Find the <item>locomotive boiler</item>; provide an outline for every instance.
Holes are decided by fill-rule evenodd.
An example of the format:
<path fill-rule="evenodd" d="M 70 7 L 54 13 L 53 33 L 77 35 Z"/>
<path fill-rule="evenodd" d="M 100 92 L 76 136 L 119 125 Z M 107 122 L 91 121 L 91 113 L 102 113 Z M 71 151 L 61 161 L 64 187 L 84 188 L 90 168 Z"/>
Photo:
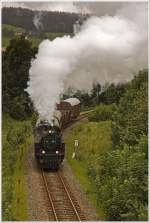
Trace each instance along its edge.
<path fill-rule="evenodd" d="M 56 105 L 57 109 L 53 114 L 52 118 L 51 123 L 46 120 L 38 120 L 35 127 L 34 132 L 34 140 L 35 156 L 40 166 L 43 168 L 58 169 L 62 162 L 63 162 L 65 155 L 65 144 L 63 140 L 62 134 L 62 130 L 66 127 L 68 123 L 77 118 L 80 112 L 80 102 L 78 99 L 74 98 L 70 98 L 60 102 L 60 103 Z"/>

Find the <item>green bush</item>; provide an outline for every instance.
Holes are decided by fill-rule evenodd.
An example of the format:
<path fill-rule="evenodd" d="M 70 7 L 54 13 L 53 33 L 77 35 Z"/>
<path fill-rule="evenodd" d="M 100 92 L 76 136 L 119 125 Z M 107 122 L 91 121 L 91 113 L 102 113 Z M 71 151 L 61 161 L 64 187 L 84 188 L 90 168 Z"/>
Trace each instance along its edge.
<path fill-rule="evenodd" d="M 124 145 L 124 143 L 129 144 L 127 145 L 132 145 L 136 144 L 141 136 L 142 134 L 147 135 L 148 133 L 148 90 L 147 75 L 146 71 L 142 71 L 144 72 L 140 72 L 138 76 L 136 76 L 130 84 L 123 98 L 121 98 L 120 102 L 114 115 L 113 119 L 114 121 L 112 127 L 112 139 L 115 147 L 119 145 Z"/>
<path fill-rule="evenodd" d="M 136 151 L 137 149 L 125 146 L 123 150 L 119 149 L 111 152 L 108 152 L 99 158 L 99 163 L 97 167 L 93 166 L 89 172 L 89 175 L 96 185 L 97 189 L 98 199 L 98 203 L 102 204 L 106 212 L 106 216 L 108 216 L 108 220 L 114 220 L 118 221 L 123 220 L 147 220 L 147 211 L 146 213 L 147 208 L 148 188 L 147 172 L 148 166 L 147 161 L 144 156 L 147 154 Z M 131 151 L 135 150 L 135 152 Z"/>
<path fill-rule="evenodd" d="M 116 106 L 115 104 L 109 105 L 100 104 L 100 105 L 96 107 L 95 111 L 89 116 L 89 121 L 92 121 L 96 122 L 100 121 L 113 120 L 113 116 L 116 110 Z"/>

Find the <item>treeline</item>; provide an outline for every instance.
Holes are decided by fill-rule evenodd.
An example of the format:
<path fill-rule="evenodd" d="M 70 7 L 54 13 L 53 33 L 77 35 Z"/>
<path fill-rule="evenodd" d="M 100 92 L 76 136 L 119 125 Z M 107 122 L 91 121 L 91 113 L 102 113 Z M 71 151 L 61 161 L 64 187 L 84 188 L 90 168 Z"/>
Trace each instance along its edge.
<path fill-rule="evenodd" d="M 117 104 L 112 101 L 114 103 L 107 105 L 102 104 L 97 107 L 95 113 L 88 119 L 91 121 L 98 122 L 111 120 L 112 124 L 112 132 L 111 136 L 113 145 L 111 150 L 104 153 L 97 157 L 96 166 L 93 166 L 93 162 L 89 163 L 89 168 L 88 172 L 89 176 L 95 184 L 97 189 L 98 203 L 103 205 L 108 220 L 113 220 L 118 221 L 125 220 L 127 221 L 132 220 L 147 220 L 148 212 L 148 71 L 144 70 L 139 72 L 130 83 L 126 84 L 124 93 Z"/>
<path fill-rule="evenodd" d="M 107 105 L 114 103 L 118 104 L 120 99 L 124 94 L 126 90 L 126 85 L 128 85 L 124 83 L 120 83 L 116 85 L 113 83 L 109 84 L 107 83 L 103 86 L 98 83 L 97 84 L 93 84 L 93 86 L 90 92 L 89 93 L 81 90 L 73 91 L 70 87 L 61 97 L 65 99 L 71 96 L 72 97 L 77 97 L 81 102 L 82 108 L 85 109 L 89 107 L 98 105 L 101 103 L 103 103 Z"/>
<path fill-rule="evenodd" d="M 83 15 L 72 13 L 59 12 L 45 11 L 35 11 L 23 8 L 15 8 L 11 7 L 9 8 L 5 7 L 3 8 L 2 9 L 2 23 L 21 27 L 28 31 L 32 31 L 32 32 L 37 34 L 39 32 L 49 32 L 58 33 L 62 32 L 65 33 L 72 33 L 73 31 L 73 24 Z"/>

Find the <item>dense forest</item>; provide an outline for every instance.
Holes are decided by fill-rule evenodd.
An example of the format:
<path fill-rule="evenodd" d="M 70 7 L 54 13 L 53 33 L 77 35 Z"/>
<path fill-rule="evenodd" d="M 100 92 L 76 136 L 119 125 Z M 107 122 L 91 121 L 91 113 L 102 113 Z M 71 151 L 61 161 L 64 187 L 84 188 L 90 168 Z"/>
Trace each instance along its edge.
<path fill-rule="evenodd" d="M 138 72 L 130 82 L 119 84 L 106 84 L 104 87 L 99 84 L 94 84 L 90 93 L 79 91 L 74 92 L 69 88 L 61 98 L 66 98 L 72 96 L 78 97 L 81 101 L 83 110 L 89 109 L 91 106 L 94 111 L 90 116 L 88 126 L 79 125 L 75 131 L 75 136 L 82 137 L 88 137 L 85 142 L 89 142 L 92 136 L 95 127 L 97 138 L 93 140 L 101 139 L 96 144 L 92 142 L 92 147 L 87 150 L 87 145 L 85 150 L 84 146 L 80 148 L 80 152 L 78 159 L 87 164 L 87 173 L 89 178 L 95 186 L 95 191 L 97 199 L 97 203 L 103 207 L 107 220 L 147 220 L 148 198 L 148 108 L 148 70 L 143 70 Z M 24 38 L 16 37 L 10 41 L 10 45 L 6 49 L 2 56 L 2 109 L 4 114 L 14 119 L 23 121 L 32 117 L 32 122 L 35 116 L 33 106 L 27 94 L 24 90 L 27 86 L 29 69 L 31 64 L 31 59 L 34 58 L 37 52 L 37 48 L 32 46 L 31 42 Z M 10 140 L 13 140 L 11 128 L 9 126 L 7 141 L 7 145 L 3 151 L 3 158 L 7 158 L 10 147 Z M 109 133 L 108 138 L 110 142 L 108 147 L 108 139 L 104 144 L 103 153 L 100 149 L 103 140 L 100 138 L 103 133 L 107 125 L 109 128 L 104 137 Z M 3 207 L 7 206 L 8 201 L 12 196 L 8 197 L 5 190 L 5 197 Z M 8 156 L 9 163 L 13 162 L 14 157 Z M 3 167 L 12 174 L 6 163 Z M 17 141 L 14 141 L 15 148 L 17 154 Z M 4 185 L 8 183 L 6 178 Z M 26 129 L 21 130 L 26 132 Z M 21 133 L 16 132 L 16 135 Z"/>
<path fill-rule="evenodd" d="M 14 8 L 12 7 L 8 8 L 4 7 L 2 10 L 2 24 L 7 24 L 17 26 L 23 28 L 28 32 L 35 33 L 48 32 L 59 33 L 63 32 L 64 33 L 72 33 L 73 31 L 73 25 L 79 18 L 86 17 L 80 14 L 70 13 L 61 12 L 43 11 L 35 11 L 23 8 Z"/>

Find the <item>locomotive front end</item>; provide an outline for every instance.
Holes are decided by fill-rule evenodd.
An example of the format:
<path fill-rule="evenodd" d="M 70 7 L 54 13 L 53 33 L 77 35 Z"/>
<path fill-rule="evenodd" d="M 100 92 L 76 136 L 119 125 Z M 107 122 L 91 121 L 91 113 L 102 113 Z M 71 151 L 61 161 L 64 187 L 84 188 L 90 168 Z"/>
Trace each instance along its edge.
<path fill-rule="evenodd" d="M 50 123 L 46 121 L 41 121 L 36 125 L 34 137 L 35 141 L 35 156 L 38 162 L 42 168 L 58 169 L 58 168 L 63 161 L 65 153 L 65 145 L 62 141 L 62 136 L 60 127 L 61 123 L 60 121 L 61 121 L 60 115 L 57 111 L 57 114 L 54 115 L 52 121 L 52 123 Z"/>

